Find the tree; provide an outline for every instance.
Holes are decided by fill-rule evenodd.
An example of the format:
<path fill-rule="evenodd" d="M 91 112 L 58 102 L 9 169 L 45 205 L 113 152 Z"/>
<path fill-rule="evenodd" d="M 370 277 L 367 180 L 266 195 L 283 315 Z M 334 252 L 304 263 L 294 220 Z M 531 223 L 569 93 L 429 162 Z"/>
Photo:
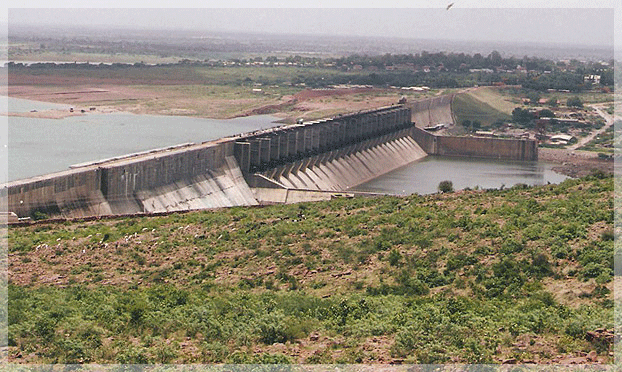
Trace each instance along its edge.
<path fill-rule="evenodd" d="M 531 104 L 538 104 L 538 102 L 540 98 L 541 97 L 539 93 L 535 91 L 531 91 L 527 93 L 527 97 L 530 101 Z"/>
<path fill-rule="evenodd" d="M 493 67 L 500 66 L 502 63 L 503 58 L 502 57 L 498 51 L 494 50 L 488 57 Z"/>
<path fill-rule="evenodd" d="M 527 110 L 525 110 L 519 107 L 516 107 L 512 112 L 512 117 L 514 122 L 520 124 L 525 124 L 529 122 L 533 117 L 533 115 Z"/>
<path fill-rule="evenodd" d="M 452 181 L 446 180 L 445 181 L 441 181 L 438 186 L 438 190 L 442 193 L 446 193 L 453 192 L 454 190 Z"/>
<path fill-rule="evenodd" d="M 567 106 L 570 107 L 574 107 L 581 108 L 583 107 L 583 103 L 581 99 L 578 97 L 572 97 L 567 99 Z"/>
<path fill-rule="evenodd" d="M 555 115 L 552 110 L 547 109 L 543 109 L 539 111 L 539 116 L 540 118 L 544 117 L 548 117 L 551 118 L 555 117 Z"/>

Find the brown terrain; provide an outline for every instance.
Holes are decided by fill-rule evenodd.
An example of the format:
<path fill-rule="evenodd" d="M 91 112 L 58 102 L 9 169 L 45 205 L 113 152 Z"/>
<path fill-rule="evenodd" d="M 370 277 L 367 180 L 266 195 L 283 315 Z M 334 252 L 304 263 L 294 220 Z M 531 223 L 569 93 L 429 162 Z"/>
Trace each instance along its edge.
<path fill-rule="evenodd" d="M 610 174 L 614 173 L 614 163 L 613 159 L 602 159 L 598 158 L 597 153 L 585 151 L 560 149 L 540 148 L 538 152 L 539 159 L 557 164 L 553 168 L 554 171 L 574 178 L 586 176 L 598 171 Z"/>
<path fill-rule="evenodd" d="M 293 95 L 283 95 L 262 93 L 253 95 L 250 88 L 234 89 L 220 96 L 210 95 L 205 92 L 209 87 L 192 85 L 196 82 L 181 80 L 144 81 L 133 79 L 103 79 L 80 77 L 37 76 L 15 74 L 9 77 L 9 85 L 1 88 L 0 94 L 7 94 L 12 97 L 48 102 L 73 105 L 75 109 L 74 115 L 80 114 L 80 110 L 88 111 L 90 107 L 96 107 L 97 112 L 110 112 L 121 111 L 139 114 L 174 115 L 194 116 L 219 119 L 264 114 L 270 114 L 281 117 L 287 122 L 293 123 L 300 117 L 311 120 L 338 114 L 369 109 L 395 104 L 400 98 L 400 93 L 390 89 L 361 88 L 321 90 L 305 89 Z M 11 114 L 12 115 L 51 118 L 60 118 L 73 114 L 68 112 L 57 110 L 48 110 L 43 112 Z M 198 91 L 184 90 L 184 87 L 196 87 Z"/>

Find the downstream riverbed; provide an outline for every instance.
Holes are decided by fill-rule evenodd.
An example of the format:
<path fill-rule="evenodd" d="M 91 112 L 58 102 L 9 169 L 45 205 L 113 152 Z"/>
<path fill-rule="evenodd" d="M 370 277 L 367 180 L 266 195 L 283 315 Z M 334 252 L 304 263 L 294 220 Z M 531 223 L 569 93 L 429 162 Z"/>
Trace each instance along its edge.
<path fill-rule="evenodd" d="M 510 187 L 516 184 L 540 185 L 548 183 L 559 183 L 568 177 L 552 171 L 553 164 L 541 161 L 529 162 L 510 161 L 432 156 L 428 156 L 420 160 L 400 168 L 352 189 L 354 191 L 359 191 L 408 195 L 413 193 L 424 194 L 437 193 L 438 183 L 446 180 L 451 181 L 455 190 L 460 190 L 466 188 L 491 188 Z"/>

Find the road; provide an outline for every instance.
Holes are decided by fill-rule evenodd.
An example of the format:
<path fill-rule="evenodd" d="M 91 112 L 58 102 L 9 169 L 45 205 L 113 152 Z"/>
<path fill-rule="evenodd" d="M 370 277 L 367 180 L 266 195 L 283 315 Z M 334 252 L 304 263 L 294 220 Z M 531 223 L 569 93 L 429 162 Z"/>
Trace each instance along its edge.
<path fill-rule="evenodd" d="M 620 116 L 616 116 L 614 121 L 614 115 L 611 115 L 604 111 L 603 110 L 603 105 L 590 105 L 590 107 L 594 108 L 599 115 L 605 120 L 605 125 L 601 128 L 591 133 L 587 136 L 580 139 L 577 143 L 573 145 L 566 148 L 570 150 L 575 150 L 582 146 L 583 146 L 592 140 L 597 136 L 603 133 L 610 127 L 613 125 L 615 120 L 620 120 Z"/>

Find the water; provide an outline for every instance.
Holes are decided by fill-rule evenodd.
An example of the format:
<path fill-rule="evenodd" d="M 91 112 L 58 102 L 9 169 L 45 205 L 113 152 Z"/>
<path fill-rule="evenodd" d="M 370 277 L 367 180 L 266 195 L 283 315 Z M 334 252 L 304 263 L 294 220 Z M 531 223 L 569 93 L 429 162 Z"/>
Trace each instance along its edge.
<path fill-rule="evenodd" d="M 4 97 L 2 98 L 7 99 L 9 112 L 19 113 L 28 112 L 35 110 L 39 111 L 56 109 L 63 110 L 67 110 L 73 106 L 69 105 L 59 104 L 36 101 L 23 99 L 17 99 L 9 97 L 9 98 Z"/>
<path fill-rule="evenodd" d="M 81 116 L 72 116 L 61 119 L 47 119 L 23 117 L 8 117 L 8 180 L 15 180 L 65 170 L 71 165 L 190 142 L 199 143 L 245 132 L 276 126 L 275 117 L 267 115 L 238 118 L 227 120 L 120 113 L 106 114 L 88 113 Z M 63 109 L 70 106 L 52 104 L 9 98 L 8 106 L 10 112 L 28 112 L 32 110 Z"/>
<path fill-rule="evenodd" d="M 491 188 L 510 187 L 519 183 L 531 185 L 540 185 L 549 183 L 559 183 L 568 177 L 552 171 L 552 164 L 539 161 L 522 162 L 464 158 L 454 158 L 435 156 L 429 156 L 351 189 L 357 191 L 408 195 L 414 193 L 423 194 L 429 194 L 437 192 L 438 185 L 441 181 L 448 180 L 452 182 L 455 190 L 460 190 L 466 188 Z"/>

